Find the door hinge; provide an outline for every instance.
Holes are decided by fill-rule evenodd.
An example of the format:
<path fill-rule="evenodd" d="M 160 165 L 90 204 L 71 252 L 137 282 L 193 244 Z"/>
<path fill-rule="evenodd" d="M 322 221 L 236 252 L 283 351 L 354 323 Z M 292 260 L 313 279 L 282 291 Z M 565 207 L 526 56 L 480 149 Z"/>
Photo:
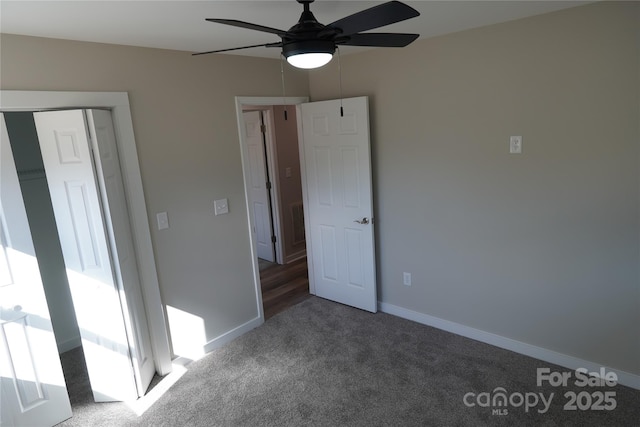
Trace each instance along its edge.
<path fill-rule="evenodd" d="M 276 236 L 271 236 L 271 241 L 272 243 L 276 243 Z"/>
<path fill-rule="evenodd" d="M 262 133 L 266 133 L 266 126 L 263 124 L 261 124 L 260 127 L 260 129 Z"/>
<path fill-rule="evenodd" d="M 271 182 L 266 182 L 266 188 L 267 190 L 271 190 L 272 185 Z"/>

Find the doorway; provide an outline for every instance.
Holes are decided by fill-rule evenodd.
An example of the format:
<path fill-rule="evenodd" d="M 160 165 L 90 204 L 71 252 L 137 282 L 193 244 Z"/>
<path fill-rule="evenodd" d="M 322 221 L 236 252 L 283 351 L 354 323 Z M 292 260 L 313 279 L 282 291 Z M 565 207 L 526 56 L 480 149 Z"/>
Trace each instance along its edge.
<path fill-rule="evenodd" d="M 126 213 L 127 209 L 123 196 L 119 163 L 116 155 L 111 114 L 106 110 L 76 110 L 32 112 L 3 112 L 29 225 L 31 235 L 60 355 L 70 351 L 86 365 L 91 382 L 89 389 L 96 401 L 132 400 L 144 394 L 154 375 L 155 369 L 141 293 Z M 79 383 L 73 378 L 67 378 L 70 384 Z"/>
<path fill-rule="evenodd" d="M 368 97 L 352 98 L 314 102 L 296 101 L 297 127 L 297 137 L 300 141 L 298 162 L 303 169 L 304 216 L 308 258 L 309 290 L 311 294 L 372 312 L 377 312 L 377 297 L 375 252 L 374 248 L 373 191 L 371 173 Z M 239 129 L 243 158 L 243 173 L 248 194 L 247 151 L 244 145 L 244 125 L 241 114 L 243 105 L 252 104 L 269 105 L 273 98 L 249 98 L 249 102 L 242 98 L 236 98 Z M 259 315 L 264 319 L 259 278 L 254 258 L 254 266 Z M 251 248 L 255 257 L 255 240 L 250 232 Z M 249 227 L 253 227 L 253 220 L 249 214 Z"/>
<path fill-rule="evenodd" d="M 24 111 L 33 111 L 82 108 L 87 106 L 110 109 L 112 115 L 116 134 L 117 150 L 119 155 L 124 185 L 124 191 L 128 204 L 131 233 L 134 238 L 134 250 L 137 257 L 145 309 L 147 316 L 156 372 L 161 376 L 169 374 L 172 370 L 171 353 L 164 312 L 162 304 L 150 233 L 150 229 L 145 202 L 134 134 L 128 95 L 126 92 L 70 92 L 40 91 L 0 90 L 1 112 Z"/>
<path fill-rule="evenodd" d="M 2 98 L 2 113 L 12 113 L 48 110 L 82 110 L 77 104 L 101 107 L 109 111 L 93 110 L 87 113 L 86 122 L 91 130 L 92 149 L 96 154 L 101 153 L 100 159 L 96 158 L 91 181 L 109 179 L 107 190 L 101 182 L 101 190 L 109 202 L 126 203 L 123 199 L 128 198 L 129 214 L 119 217 L 119 223 L 114 222 L 114 215 L 108 213 L 114 206 L 105 207 L 105 215 L 110 215 L 110 232 L 120 233 L 126 229 L 126 234 L 137 237 L 135 243 L 126 250 L 127 255 L 136 255 L 139 275 L 142 284 L 136 288 L 144 293 L 144 298 L 137 299 L 146 306 L 140 309 L 147 312 L 150 323 L 156 320 L 155 325 L 150 324 L 152 353 L 148 351 L 151 372 L 155 371 L 163 376 L 171 372 L 171 359 L 163 310 L 160 302 L 148 224 L 141 183 L 127 94 L 121 93 L 0 91 Z M 21 167 L 21 181 L 27 181 L 27 187 L 41 180 L 40 192 L 49 197 L 44 167 Z M 74 365 L 84 361 L 84 357 L 78 334 L 70 333 L 58 345 L 58 352 L 68 354 L 70 349 L 74 349 Z M 60 244 L 54 224 L 52 231 L 44 233 L 41 240 Z M 103 132 L 107 129 L 104 121 L 97 122 L 99 117 L 109 119 L 109 126 L 112 130 L 110 141 L 106 146 Z M 119 179 L 121 183 L 117 190 L 118 197 L 107 196 L 115 188 L 113 183 Z M 43 261 L 49 262 L 57 257 L 48 251 Z M 76 153 L 64 150 L 57 153 L 56 158 Z M 90 386 L 86 389 L 92 401 L 95 395 Z M 112 247 L 120 247 L 117 236 L 111 243 Z M 115 253 L 121 269 L 123 258 Z M 116 163 L 103 159 L 107 153 Z M 69 384 L 68 392 L 73 393 L 74 384 Z M 42 215 L 46 209 L 38 209 L 36 215 Z M 118 155 L 121 159 L 119 167 L 115 168 Z M 76 319 L 66 319 L 68 327 Z M 37 135 L 35 147 L 39 152 L 39 143 Z M 35 202 L 36 208 L 43 207 L 41 202 Z M 120 205 L 115 207 L 116 212 L 127 212 L 119 209 Z M 133 392 L 132 399 L 141 394 Z M 67 128 L 59 134 L 65 136 Z M 34 113 L 45 116 L 50 113 Z M 126 369 L 131 373 L 131 365 Z"/>
<path fill-rule="evenodd" d="M 309 297 L 309 283 L 306 256 L 306 246 L 300 160 L 298 148 L 298 127 L 295 104 L 305 102 L 306 98 L 286 98 L 291 104 L 283 105 L 282 98 L 237 98 L 237 108 L 245 187 L 254 269 L 256 275 L 259 310 L 265 320 Z M 275 256 L 270 257 L 271 248 Z"/>

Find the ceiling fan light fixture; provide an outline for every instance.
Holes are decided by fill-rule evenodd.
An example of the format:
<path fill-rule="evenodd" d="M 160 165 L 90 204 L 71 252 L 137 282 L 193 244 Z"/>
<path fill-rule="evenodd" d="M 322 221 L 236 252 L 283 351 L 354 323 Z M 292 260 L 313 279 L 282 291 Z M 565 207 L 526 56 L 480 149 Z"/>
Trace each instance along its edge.
<path fill-rule="evenodd" d="M 304 8 L 297 23 L 287 31 L 233 19 L 207 18 L 206 21 L 277 35 L 281 41 L 256 45 L 246 46 L 195 53 L 192 55 L 200 55 L 233 51 L 258 47 L 282 48 L 282 54 L 292 66 L 303 69 L 312 69 L 322 67 L 330 61 L 338 46 L 397 47 L 405 47 L 418 38 L 419 34 L 391 33 L 377 33 L 368 31 L 420 16 L 418 11 L 400 1 L 392 0 L 352 14 L 326 25 L 317 21 L 310 9 L 310 4 L 315 0 L 297 0 Z"/>
<path fill-rule="evenodd" d="M 288 63 L 295 67 L 303 69 L 313 69 L 321 67 L 330 62 L 335 51 L 335 42 L 328 40 L 306 40 L 287 43 L 283 47 L 283 53 Z"/>
<path fill-rule="evenodd" d="M 305 53 L 293 55 L 288 57 L 287 60 L 288 63 L 297 68 L 306 69 L 313 69 L 321 67 L 325 65 L 332 60 L 332 54 L 328 53 L 321 53 L 313 52 L 311 53 Z"/>

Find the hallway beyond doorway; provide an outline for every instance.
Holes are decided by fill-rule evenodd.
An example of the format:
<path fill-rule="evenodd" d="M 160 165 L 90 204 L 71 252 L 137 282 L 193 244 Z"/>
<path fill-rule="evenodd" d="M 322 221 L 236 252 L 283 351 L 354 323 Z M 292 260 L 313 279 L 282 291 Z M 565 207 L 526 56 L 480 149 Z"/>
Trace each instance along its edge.
<path fill-rule="evenodd" d="M 310 297 L 307 261 L 305 257 L 287 264 L 281 265 L 274 264 L 262 267 L 265 263 L 259 259 L 260 267 L 260 278 L 265 320 L 286 309 Z"/>

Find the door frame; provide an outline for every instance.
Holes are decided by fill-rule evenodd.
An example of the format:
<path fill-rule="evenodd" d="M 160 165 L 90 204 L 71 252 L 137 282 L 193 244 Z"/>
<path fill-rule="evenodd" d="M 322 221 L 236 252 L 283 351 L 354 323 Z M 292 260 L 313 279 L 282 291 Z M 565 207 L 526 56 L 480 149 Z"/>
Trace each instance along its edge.
<path fill-rule="evenodd" d="M 260 275 L 256 250 L 256 243 L 253 234 L 253 218 L 251 211 L 249 200 L 249 164 L 248 153 L 244 137 L 244 123 L 243 112 L 245 107 L 267 107 L 275 105 L 289 105 L 296 106 L 301 103 L 310 102 L 308 97 L 273 97 L 256 97 L 236 96 L 235 99 L 238 130 L 245 195 L 245 206 L 247 214 L 250 247 L 258 313 L 262 323 L 264 320 L 264 313 L 260 280 Z M 273 141 L 268 131 L 267 136 L 268 155 L 272 159 L 268 159 L 269 165 L 275 175 L 275 166 L 273 160 L 275 152 L 273 149 Z M 283 262 L 282 251 L 282 247 L 280 244 L 277 251 L 276 258 L 280 263 Z M 279 219 L 279 213 L 277 210 L 274 214 L 274 220 L 278 224 L 276 229 L 280 234 Z M 267 127 L 273 128 L 273 118 L 269 114 Z M 277 189 L 273 194 L 274 199 L 277 200 Z"/>
<path fill-rule="evenodd" d="M 155 367 L 158 374 L 163 376 L 171 372 L 172 366 L 167 327 L 160 293 L 157 273 L 150 233 L 150 229 L 145 201 L 128 96 L 127 92 L 73 92 L 39 91 L 0 90 L 0 111 L 31 111 L 57 109 L 70 109 L 105 108 L 111 110 L 116 136 L 117 148 L 119 155 L 126 200 L 129 208 L 129 218 L 137 259 L 145 308 L 147 316 Z"/>

